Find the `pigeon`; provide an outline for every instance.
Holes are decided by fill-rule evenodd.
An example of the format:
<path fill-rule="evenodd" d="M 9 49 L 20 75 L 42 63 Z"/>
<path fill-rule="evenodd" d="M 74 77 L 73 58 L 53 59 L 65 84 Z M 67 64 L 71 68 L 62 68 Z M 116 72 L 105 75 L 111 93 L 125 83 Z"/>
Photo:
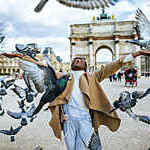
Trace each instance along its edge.
<path fill-rule="evenodd" d="M 37 64 L 31 63 L 33 62 L 22 61 L 20 64 L 20 66 L 24 72 L 28 73 L 30 80 L 32 80 L 35 86 L 36 90 L 40 93 L 44 93 L 42 96 L 38 106 L 37 107 L 34 112 L 33 115 L 37 114 L 42 108 L 46 103 L 50 103 L 58 96 L 63 92 L 65 88 L 70 77 L 70 75 L 63 75 L 61 78 L 57 79 L 56 74 L 52 66 L 49 58 L 48 57 L 48 51 L 46 48 L 43 52 L 43 57 L 45 60 L 47 64 L 47 66 L 41 66 Z"/>
<path fill-rule="evenodd" d="M 12 79 L 7 81 L 2 80 L 1 82 L 2 84 L 5 88 L 6 89 L 7 89 L 12 85 L 14 84 L 15 80 L 16 79 Z"/>
<path fill-rule="evenodd" d="M 147 124 L 150 124 L 150 116 L 141 115 L 137 115 L 135 116 L 139 119 L 138 120 L 143 122 Z"/>
<path fill-rule="evenodd" d="M 28 56 L 37 61 L 39 61 L 34 57 L 37 57 L 35 56 L 41 52 L 36 48 L 29 47 L 28 45 L 18 44 L 16 44 L 15 47 L 16 47 L 16 51 L 19 52 L 19 53 L 25 55 L 23 56 Z"/>
<path fill-rule="evenodd" d="M 3 108 L 2 107 L 1 102 L 0 105 L 0 116 L 3 116 L 5 112 Z"/>
<path fill-rule="evenodd" d="M 15 119 L 21 119 L 21 126 L 26 126 L 28 124 L 27 120 L 29 117 L 30 121 L 30 122 L 34 122 L 32 121 L 37 117 L 35 116 L 33 117 L 32 115 L 35 109 L 35 105 L 33 103 L 30 109 L 29 107 L 26 111 L 23 107 L 21 112 L 12 112 L 8 110 L 7 113 L 9 116 Z"/>
<path fill-rule="evenodd" d="M 41 98 L 39 103 L 32 115 L 35 115 L 40 112 L 40 111 L 45 104 L 50 103 L 54 100 L 55 100 L 55 98 L 61 94 L 64 90 L 66 86 L 67 82 L 68 79 L 69 81 L 69 77 L 71 76 L 67 75 L 62 77 L 58 79 L 57 79 L 56 83 L 55 88 L 51 90 L 47 89 L 46 91 Z"/>
<path fill-rule="evenodd" d="M 28 91 L 34 93 L 35 98 L 36 97 L 38 93 L 35 88 L 33 83 L 31 79 L 30 81 L 28 74 L 25 72 L 23 72 L 23 78 L 26 85 L 28 89 Z"/>
<path fill-rule="evenodd" d="M 20 99 L 20 101 L 22 104 L 25 100 L 29 103 L 33 102 L 34 101 L 34 97 L 38 96 L 37 95 L 37 93 L 30 91 L 29 88 L 25 88 L 25 89 L 15 84 L 14 83 L 14 88 L 11 88 L 11 90 L 14 90 L 12 91 L 16 93 L 16 96 L 17 94 Z"/>
<path fill-rule="evenodd" d="M 12 79 L 7 81 L 4 80 L 8 78 L 7 76 L 3 76 L 5 77 L 0 77 L 0 84 L 1 82 L 0 89 L 0 116 L 3 116 L 5 112 L 2 106 L 3 100 L 3 98 L 6 94 L 7 96 L 7 91 L 6 91 L 10 86 L 14 84 L 15 80 L 16 79 Z"/>
<path fill-rule="evenodd" d="M 7 135 L 10 135 L 11 142 L 14 142 L 15 140 L 15 135 L 21 130 L 22 126 L 16 127 L 18 128 L 14 129 L 13 128 L 11 125 L 10 130 L 0 130 L 0 133 Z"/>
<path fill-rule="evenodd" d="M 5 37 L 5 35 L 0 35 L 0 44 L 4 41 Z"/>
<path fill-rule="evenodd" d="M 141 49 L 150 49 L 150 23 L 148 19 L 144 13 L 143 13 L 141 9 L 137 9 L 135 19 L 136 17 L 137 23 L 134 28 L 135 28 L 136 32 L 137 32 L 138 38 L 137 40 L 128 40 L 125 42 L 140 46 Z"/>
<path fill-rule="evenodd" d="M 127 91 L 124 91 L 120 93 L 120 96 L 118 100 L 114 101 L 113 106 L 115 107 L 108 113 L 110 113 L 118 109 L 122 110 L 120 111 L 124 111 L 131 110 L 132 112 L 131 108 L 135 106 L 138 101 L 137 100 L 137 99 L 141 99 L 145 97 L 150 94 L 150 88 L 149 88 L 145 91 L 135 91 L 131 93 Z"/>
<path fill-rule="evenodd" d="M 121 0 L 55 0 L 58 2 L 66 6 L 71 7 L 85 9 L 96 9 L 108 7 L 111 5 L 115 5 L 116 3 L 120 1 Z M 35 7 L 34 11 L 38 13 L 39 12 L 42 10 L 48 1 L 49 0 L 40 0 L 39 4 Z"/>
<path fill-rule="evenodd" d="M 6 81 L 6 78 L 7 80 L 8 76 L 3 76 L 5 77 L 0 77 L 0 84 L 1 82 L 0 89 L 0 94 L 1 96 L 5 96 L 7 93 L 3 91 L 7 89 L 14 84 L 15 80 L 16 79 L 11 79 Z"/>

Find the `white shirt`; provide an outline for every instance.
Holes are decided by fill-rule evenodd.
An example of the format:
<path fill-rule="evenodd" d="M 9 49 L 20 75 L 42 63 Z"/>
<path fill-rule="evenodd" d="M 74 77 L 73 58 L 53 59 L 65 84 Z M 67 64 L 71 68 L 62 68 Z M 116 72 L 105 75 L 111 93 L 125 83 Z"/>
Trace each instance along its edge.
<path fill-rule="evenodd" d="M 72 93 L 69 101 L 67 105 L 66 103 L 64 106 L 64 112 L 70 116 L 79 117 L 81 116 L 79 115 L 84 115 L 88 116 L 86 115 L 90 116 L 88 107 L 86 106 L 83 95 L 79 87 L 79 80 L 81 76 L 84 72 L 85 71 L 72 71 L 71 73 L 73 74 L 74 80 L 74 85 Z"/>

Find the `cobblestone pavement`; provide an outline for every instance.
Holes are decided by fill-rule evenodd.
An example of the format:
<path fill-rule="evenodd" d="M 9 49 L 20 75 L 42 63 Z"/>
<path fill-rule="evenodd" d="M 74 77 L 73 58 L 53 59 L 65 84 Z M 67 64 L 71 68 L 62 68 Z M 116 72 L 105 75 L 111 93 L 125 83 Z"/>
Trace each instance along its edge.
<path fill-rule="evenodd" d="M 16 137 L 16 141 L 14 143 L 10 143 L 10 137 L 0 134 L 0 150 L 31 150 L 39 144 L 45 150 L 66 150 L 64 140 L 61 142 L 55 138 L 51 128 L 49 127 L 48 123 L 51 117 L 50 113 L 42 111 L 36 119 L 31 123 L 27 126 L 22 129 Z M 107 128 L 103 126 L 99 129 L 101 140 L 103 146 L 103 150 L 147 150 L 150 145 L 150 130 L 149 126 L 141 122 L 135 121 L 129 118 L 125 113 L 118 111 L 120 117 L 122 121 L 120 127 L 118 131 L 113 133 Z M 119 97 L 119 93 L 124 90 L 132 91 L 137 90 L 144 90 L 149 87 L 150 83 L 150 79 L 141 78 L 143 79 L 138 79 L 138 86 L 134 88 L 129 88 L 131 87 L 125 88 L 124 85 L 124 81 L 120 82 L 114 82 L 110 83 L 108 79 L 107 79 L 101 83 L 111 103 Z M 4 98 L 5 108 L 6 108 L 12 111 L 19 111 L 17 104 L 17 96 L 9 89 L 8 95 Z M 138 102 L 138 103 L 134 109 L 135 112 L 139 114 L 146 114 L 150 115 L 150 101 L 149 103 L 150 96 L 147 97 Z M 20 122 L 19 120 L 15 120 L 11 118 L 5 113 L 3 117 L 0 116 L 0 129 L 9 129 L 12 124 L 14 128 L 18 126 Z M 22 84 L 22 81 L 17 81 L 17 84 Z M 38 104 L 38 97 L 36 101 Z"/>

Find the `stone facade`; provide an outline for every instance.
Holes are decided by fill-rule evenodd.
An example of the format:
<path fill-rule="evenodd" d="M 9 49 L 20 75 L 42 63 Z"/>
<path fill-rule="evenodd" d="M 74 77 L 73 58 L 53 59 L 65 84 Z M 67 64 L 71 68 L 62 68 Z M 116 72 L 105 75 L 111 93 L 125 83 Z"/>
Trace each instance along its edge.
<path fill-rule="evenodd" d="M 84 24 L 76 24 L 70 25 L 70 38 L 69 36 L 70 42 L 70 60 L 77 56 L 82 56 L 86 58 L 88 63 L 88 68 L 93 67 L 95 70 L 97 64 L 96 62 L 96 58 L 97 52 L 104 48 L 109 50 L 112 54 L 112 61 L 117 60 L 120 56 L 128 54 L 138 50 L 139 49 L 138 47 L 131 44 L 125 42 L 126 40 L 137 39 L 137 35 L 134 29 L 135 21 L 125 21 L 105 20 L 102 20 L 98 21 L 94 21 L 90 23 Z M 139 70 L 140 68 L 140 58 L 139 58 L 134 62 L 138 69 Z"/>
<path fill-rule="evenodd" d="M 4 56 L 0 56 L 0 74 L 3 75 L 7 75 L 5 74 L 10 75 L 11 73 L 11 75 L 16 73 L 20 73 L 21 71 L 18 64 L 18 58 L 16 58 L 10 59 Z"/>
<path fill-rule="evenodd" d="M 20 59 L 16 58 L 11 58 L 11 59 L 4 56 L 0 56 L 0 74 L 3 75 L 12 75 L 17 73 L 20 74 L 22 72 L 20 68 L 19 69 L 18 60 Z M 64 72 L 66 72 L 69 68 L 69 66 L 63 63 L 59 63 L 56 59 L 56 55 L 54 53 L 50 53 L 49 51 L 49 57 L 51 58 L 52 64 L 56 70 L 56 71 L 60 71 L 60 70 Z M 41 53 L 37 55 L 37 57 L 40 61 L 44 61 L 44 60 Z"/>

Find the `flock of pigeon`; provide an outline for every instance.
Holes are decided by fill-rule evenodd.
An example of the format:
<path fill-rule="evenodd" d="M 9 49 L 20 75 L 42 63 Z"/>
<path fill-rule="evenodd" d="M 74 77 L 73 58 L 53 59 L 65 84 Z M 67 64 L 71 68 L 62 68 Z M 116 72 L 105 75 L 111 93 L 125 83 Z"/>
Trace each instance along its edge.
<path fill-rule="evenodd" d="M 11 58 L 19 56 L 20 59 L 19 64 L 21 68 L 23 71 L 23 79 L 25 83 L 27 88 L 24 88 L 19 86 L 15 84 L 15 79 L 10 79 L 12 80 L 4 81 L 9 77 L 1 77 L 0 80 L 1 84 L 0 91 L 0 116 L 4 115 L 5 111 L 3 107 L 3 97 L 8 94 L 7 93 L 8 88 L 10 88 L 18 97 L 19 98 L 18 103 L 18 107 L 20 108 L 20 112 L 12 112 L 8 110 L 7 109 L 7 113 L 11 118 L 20 120 L 20 124 L 18 128 L 14 129 L 11 125 L 10 130 L 0 130 L 0 133 L 7 134 L 5 135 L 10 135 L 11 139 L 11 142 L 15 141 L 14 135 L 15 135 L 20 131 L 22 127 L 28 125 L 28 119 L 31 123 L 37 116 L 37 115 L 41 110 L 46 103 L 50 103 L 58 96 L 63 92 L 69 79 L 70 75 L 63 75 L 61 78 L 57 79 L 56 74 L 51 64 L 50 58 L 48 56 L 48 51 L 47 49 L 43 50 L 43 57 L 48 65 L 40 65 L 39 61 L 36 57 L 36 54 L 35 49 L 28 48 L 28 46 L 22 45 L 16 45 L 16 54 L 1 53 L 1 55 L 3 55 Z M 39 93 L 43 94 L 41 98 L 37 107 L 36 107 L 34 103 L 34 99 Z M 35 63 L 21 59 L 25 57 L 27 57 L 31 59 L 29 60 L 34 60 Z"/>
<path fill-rule="evenodd" d="M 22 127 L 27 125 L 28 124 L 27 119 L 30 119 L 30 123 L 31 122 L 37 117 L 32 115 L 32 114 L 36 108 L 34 102 L 34 96 L 35 98 L 37 94 L 32 91 L 31 91 L 29 87 L 25 89 L 15 84 L 15 79 L 9 79 L 9 77 L 7 76 L 3 77 L 0 77 L 0 85 L 1 83 L 0 90 L 0 116 L 3 116 L 7 111 L 7 113 L 11 118 L 16 119 L 20 119 L 20 123 L 19 127 L 18 127 L 14 129 L 13 128 L 11 125 L 10 130 L 0 130 L 0 133 L 5 134 L 10 136 L 11 140 L 11 142 L 15 141 L 15 140 L 14 136 L 19 132 Z M 4 106 L 4 96 L 6 96 L 8 92 L 9 89 L 13 91 L 19 98 L 18 103 L 19 109 L 20 107 L 20 112 L 12 112 L 8 110 L 5 110 L 3 106 Z M 28 105 L 25 103 L 29 103 Z M 25 81 L 25 78 L 24 79 Z"/>

